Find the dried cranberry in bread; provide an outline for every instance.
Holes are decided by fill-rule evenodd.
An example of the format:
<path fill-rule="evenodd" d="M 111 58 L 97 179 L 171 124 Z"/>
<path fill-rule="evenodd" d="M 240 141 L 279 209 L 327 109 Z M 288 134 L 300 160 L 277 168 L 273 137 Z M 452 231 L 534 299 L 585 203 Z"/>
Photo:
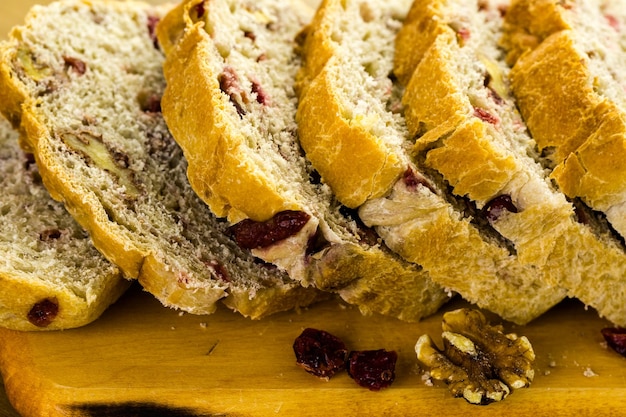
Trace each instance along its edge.
<path fill-rule="evenodd" d="M 0 327 L 18 330 L 55 330 L 72 328 L 86 325 L 94 320 L 125 291 L 129 283 L 115 266 L 110 263 L 94 248 L 88 235 L 73 219 L 61 204 L 51 199 L 43 185 L 32 156 L 22 152 L 18 144 L 18 134 L 4 118 L 0 117 L 0 219 L 3 224 L 0 243 Z"/>
<path fill-rule="evenodd" d="M 509 89 L 509 72 L 498 44 L 502 26 L 501 9 L 487 2 L 471 0 L 453 1 L 421 0 L 415 3 L 403 29 L 398 36 L 396 52 L 399 56 L 414 54 L 415 67 L 402 97 L 409 134 L 416 139 L 413 152 L 420 164 L 442 178 L 457 198 L 466 198 L 486 217 L 491 228 L 510 243 L 517 263 L 534 269 L 538 285 L 545 282 L 567 289 L 569 296 L 578 298 L 615 323 L 626 324 L 626 290 L 623 279 L 626 272 L 626 256 L 622 243 L 600 219 L 587 213 L 582 205 L 571 203 L 545 172 L 550 163 L 538 151 L 536 142 L 530 136 Z M 432 32 L 423 34 L 433 42 L 421 49 L 410 44 L 409 38 L 420 32 L 421 28 Z M 568 90 L 570 86 L 565 78 L 557 89 L 562 91 Z M 558 105 L 554 99 L 548 106 Z M 406 64 L 403 69 L 411 72 Z"/>
<path fill-rule="evenodd" d="M 580 199 L 593 209 L 602 213 L 622 238 L 626 238 L 626 166 L 623 162 L 626 157 L 626 80 L 623 69 L 626 64 L 625 42 L 626 4 L 621 0 L 599 1 L 578 0 L 558 1 L 549 0 L 523 1 L 514 0 L 507 10 L 502 43 L 507 52 L 508 63 L 513 66 L 511 74 L 511 86 L 522 114 L 540 150 L 548 159 L 551 176 L 568 197 Z"/>
<path fill-rule="evenodd" d="M 255 318 L 297 306 L 307 305 L 320 296 L 320 292 L 305 288 L 275 269 L 267 267 L 237 245 L 230 237 L 225 223 L 216 219 L 189 186 L 186 176 L 187 165 L 180 149 L 171 137 L 160 112 L 160 100 L 165 84 L 162 72 L 163 57 L 155 41 L 154 28 L 164 9 L 136 2 L 62 0 L 44 7 L 35 6 L 27 16 L 25 25 L 16 27 L 1 48 L 0 75 L 0 107 L 23 132 L 23 145 L 34 153 L 44 183 L 54 197 L 62 201 L 80 224 L 89 231 L 96 247 L 130 279 L 136 279 L 165 305 L 200 314 L 214 312 L 218 299 L 245 315 Z"/>
<path fill-rule="evenodd" d="M 402 88 L 393 75 L 395 39 L 411 4 L 405 1 L 388 2 L 327 0 L 322 3 L 307 32 L 303 48 L 304 64 L 298 78 L 298 89 L 301 95 L 297 118 L 301 133 L 301 142 L 308 158 L 334 189 L 338 199 L 358 209 L 361 219 L 370 226 L 374 226 L 387 245 L 409 260 L 422 265 L 436 282 L 459 293 L 466 299 L 517 323 L 526 323 L 556 304 L 565 296 L 565 290 L 547 283 L 533 265 L 520 262 L 509 242 L 492 230 L 483 214 L 470 202 L 454 196 L 441 176 L 423 169 L 422 161 L 412 155 L 413 139 L 407 127 L 401 103 Z M 364 164 L 370 164 L 367 169 L 350 176 L 345 172 Z M 431 83 L 444 82 L 439 72 L 433 72 L 428 78 Z M 445 100 L 424 92 L 424 101 Z M 455 166 L 452 160 L 448 167 L 453 171 Z"/>
<path fill-rule="evenodd" d="M 358 306 L 364 313 L 377 312 L 409 320 L 416 320 L 435 311 L 449 296 L 418 267 L 405 261 L 380 244 L 377 237 L 357 225 L 335 200 L 328 186 L 322 182 L 302 155 L 295 121 L 296 101 L 293 84 L 299 65 L 295 39 L 302 27 L 303 20 L 289 2 L 265 0 L 259 2 L 190 0 L 182 3 L 159 24 L 157 33 L 166 53 L 165 73 L 168 84 L 162 103 L 164 116 L 175 138 L 182 147 L 189 162 L 188 176 L 194 189 L 217 215 L 228 219 L 241 244 L 250 247 L 255 255 L 282 268 L 303 284 L 338 292 L 343 299 Z M 281 229 L 271 233 L 273 239 L 263 239 L 265 232 Z"/>

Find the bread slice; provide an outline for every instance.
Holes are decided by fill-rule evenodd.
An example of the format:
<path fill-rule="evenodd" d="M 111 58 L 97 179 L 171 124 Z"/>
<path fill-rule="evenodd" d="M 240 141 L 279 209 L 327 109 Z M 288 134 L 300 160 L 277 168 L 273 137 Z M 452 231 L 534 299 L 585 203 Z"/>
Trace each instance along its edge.
<path fill-rule="evenodd" d="M 305 21 L 289 1 L 264 0 L 254 4 L 229 0 L 190 0 L 182 3 L 168 15 L 158 27 L 157 33 L 166 53 L 165 73 L 168 84 L 163 100 L 163 113 L 170 128 L 189 161 L 188 175 L 193 188 L 217 216 L 227 218 L 242 245 L 250 247 L 255 255 L 278 266 L 304 285 L 337 292 L 344 300 L 356 305 L 365 313 L 376 312 L 414 321 L 437 310 L 449 296 L 440 287 L 432 282 L 419 266 L 408 263 L 379 243 L 378 238 L 359 226 L 334 198 L 329 187 L 319 181 L 319 177 L 302 155 L 295 121 L 296 99 L 292 84 L 299 66 L 295 40 Z"/>
<path fill-rule="evenodd" d="M 529 135 L 509 89 L 509 78 L 503 52 L 497 47 L 502 26 L 501 9 L 485 2 L 432 0 L 426 8 L 421 2 L 414 5 L 405 27 L 413 27 L 399 34 L 396 52 L 399 56 L 415 54 L 417 64 L 408 83 L 403 100 L 409 133 L 417 139 L 413 150 L 419 162 L 442 177 L 456 196 L 467 198 L 490 219 L 489 223 L 498 234 L 512 244 L 518 263 L 533 267 L 542 281 L 568 289 L 568 295 L 577 297 L 617 324 L 626 324 L 626 290 L 622 281 L 626 271 L 626 255 L 622 244 L 601 221 L 594 221 L 572 202 L 552 183 L 545 170 L 546 163 L 538 151 L 536 142 Z M 412 46 L 406 36 L 411 36 L 424 21 L 436 21 L 439 27 L 427 26 L 432 32 L 424 36 L 433 40 L 430 46 L 421 50 Z M 561 83 L 558 90 L 567 90 L 568 83 Z"/>
<path fill-rule="evenodd" d="M 53 197 L 63 202 L 74 217 L 91 235 L 95 246 L 130 279 L 136 279 L 165 305 L 198 314 L 212 313 L 221 298 L 231 308 L 253 318 L 311 303 L 320 297 L 320 292 L 302 287 L 283 273 L 260 262 L 233 242 L 225 223 L 215 218 L 190 187 L 186 178 L 187 165 L 180 149 L 170 135 L 160 112 L 160 100 L 165 84 L 162 72 L 163 57 L 154 38 L 154 27 L 166 9 L 137 2 L 62 0 L 46 6 L 35 6 L 27 16 L 25 25 L 14 28 L 8 41 L 1 45 L 0 82 L 0 105 L 3 112 L 20 128 L 24 147 L 34 154 L 45 185 Z"/>
<path fill-rule="evenodd" d="M 336 191 L 338 199 L 358 209 L 359 216 L 367 225 L 375 228 L 387 245 L 408 260 L 422 265 L 436 282 L 460 294 L 466 299 L 517 323 L 527 323 L 560 301 L 566 294 L 562 288 L 552 286 L 540 277 L 532 266 L 520 263 L 511 248 L 493 232 L 474 223 L 464 202 L 451 197 L 444 182 L 436 176 L 431 178 L 412 154 L 412 139 L 407 128 L 401 105 L 402 88 L 393 75 L 395 40 L 411 4 L 405 1 L 386 2 L 325 0 L 321 5 L 307 32 L 303 48 L 304 64 L 298 78 L 300 101 L 297 118 L 301 131 L 301 143 L 313 165 Z M 376 161 L 369 169 L 347 175 L 334 176 L 361 165 L 363 161 Z M 351 149 L 342 155 L 336 152 L 319 152 L 327 147 L 334 149 Z M 431 81 L 440 75 L 432 73 Z"/>
<path fill-rule="evenodd" d="M 593 209 L 602 213 L 622 238 L 626 237 L 626 167 L 623 162 L 626 155 L 626 100 L 624 94 L 626 83 L 622 70 L 626 64 L 626 54 L 624 50 L 624 3 L 620 1 L 599 2 L 578 0 L 563 2 L 549 0 L 527 1 L 512 1 L 507 12 L 502 43 L 507 51 L 508 64 L 512 65 L 511 84 L 522 114 L 540 150 L 550 163 L 551 176 L 568 197 L 580 199 Z"/>
<path fill-rule="evenodd" d="M 88 324 L 97 318 L 125 291 L 129 284 L 123 277 L 119 269 L 110 263 L 94 248 L 88 235 L 72 218 L 60 203 L 52 200 L 43 185 L 32 156 L 21 151 L 18 144 L 18 134 L 4 118 L 0 117 L 0 217 L 4 229 L 0 237 L 0 289 L 0 327 L 18 330 L 55 330 L 79 327 Z"/>

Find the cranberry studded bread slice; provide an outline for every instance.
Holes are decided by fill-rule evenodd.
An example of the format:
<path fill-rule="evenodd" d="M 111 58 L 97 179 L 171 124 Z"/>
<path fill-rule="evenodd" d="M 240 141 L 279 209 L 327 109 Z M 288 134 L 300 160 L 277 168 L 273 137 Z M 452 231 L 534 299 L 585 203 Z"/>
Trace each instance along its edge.
<path fill-rule="evenodd" d="M 521 112 L 540 150 L 549 162 L 551 176 L 568 197 L 579 199 L 594 210 L 602 212 L 611 225 L 622 237 L 626 239 L 626 166 L 623 162 L 626 157 L 626 80 L 623 69 L 626 64 L 625 39 L 626 3 L 620 0 L 602 1 L 573 0 L 563 1 L 544 0 L 528 1 L 512 1 L 506 15 L 502 44 L 507 51 L 507 62 L 513 66 L 511 74 L 512 91 L 516 97 Z"/>
<path fill-rule="evenodd" d="M 537 150 L 537 144 L 528 133 L 509 89 L 509 79 L 503 51 L 497 47 L 502 25 L 501 10 L 487 3 L 473 0 L 449 1 L 421 0 L 415 3 L 403 29 L 399 34 L 396 52 L 400 57 L 413 53 L 415 66 L 403 97 L 407 125 L 411 136 L 415 138 L 414 153 L 422 166 L 442 178 L 457 198 L 465 198 L 485 215 L 494 232 L 509 243 L 518 262 L 533 268 L 538 278 L 555 286 L 566 288 L 569 296 L 575 296 L 615 323 L 622 325 L 626 323 L 626 289 L 623 278 L 626 273 L 626 255 L 622 244 L 599 218 L 595 218 L 580 205 L 570 202 L 552 182 L 545 170 L 546 163 Z M 422 41 L 423 48 L 416 48 L 407 37 L 420 36 L 420 30 L 427 30 L 423 38 L 432 39 L 430 46 Z M 408 60 L 404 60 L 403 69 L 411 73 Z"/>
<path fill-rule="evenodd" d="M 71 214 L 91 235 L 95 246 L 130 279 L 136 279 L 164 305 L 199 314 L 212 313 L 221 298 L 231 308 L 253 318 L 311 303 L 320 297 L 320 292 L 305 288 L 274 268 L 268 267 L 238 246 L 232 239 L 225 223 L 217 219 L 191 189 L 186 177 L 187 164 L 180 149 L 172 138 L 160 113 L 160 100 L 165 84 L 162 72 L 163 57 L 155 40 L 153 29 L 164 10 L 136 2 L 62 0 L 44 7 L 34 6 L 24 24 L 12 30 L 10 40 L 1 45 L 0 92 L 2 110 L 23 132 L 23 146 L 34 154 L 45 185 L 53 196 L 64 203 Z"/>
<path fill-rule="evenodd" d="M 18 144 L 18 134 L 4 118 L 0 117 L 0 218 L 4 227 L 0 236 L 0 327 L 18 330 L 57 330 L 83 326 L 98 318 L 126 289 L 129 283 L 115 266 L 110 263 L 94 248 L 88 235 L 73 219 L 61 204 L 51 199 L 42 183 L 36 166 L 31 156 L 22 152 Z"/>
<path fill-rule="evenodd" d="M 487 226 L 483 216 L 476 210 L 469 212 L 472 205 L 448 192 L 447 184 L 430 170 L 426 171 L 421 161 L 412 154 L 413 142 L 402 113 L 401 99 L 402 89 L 393 77 L 395 38 L 411 5 L 402 1 L 388 2 L 327 0 L 322 3 L 306 33 L 303 49 L 304 63 L 298 77 L 300 100 L 297 119 L 301 130 L 301 141 L 308 157 L 324 179 L 336 190 L 337 198 L 358 210 L 360 217 L 367 225 L 374 226 L 387 245 L 407 259 L 423 266 L 435 281 L 459 293 L 466 299 L 517 323 L 525 323 L 537 317 L 565 297 L 565 290 L 548 283 L 533 265 L 521 263 L 510 244 Z M 438 73 L 428 74 L 431 81 L 437 80 Z M 359 173 L 359 166 L 370 165 Z M 436 100 L 433 95 L 423 98 Z"/>
<path fill-rule="evenodd" d="M 303 26 L 303 20 L 289 2 L 266 0 L 254 3 L 230 0 L 190 0 L 180 4 L 158 26 L 157 33 L 166 53 L 165 73 L 168 84 L 163 100 L 164 117 L 189 161 L 188 177 L 195 190 L 218 216 L 227 218 L 239 243 L 260 258 L 278 266 L 304 285 L 336 292 L 347 302 L 358 306 L 363 313 L 381 313 L 409 321 L 415 321 L 435 311 L 449 298 L 442 288 L 432 282 L 419 266 L 406 262 L 379 243 L 378 239 L 351 218 L 351 213 L 336 202 L 328 186 L 320 182 L 317 174 L 302 156 L 295 119 L 297 99 L 293 90 L 295 75 L 299 67 L 295 39 Z"/>

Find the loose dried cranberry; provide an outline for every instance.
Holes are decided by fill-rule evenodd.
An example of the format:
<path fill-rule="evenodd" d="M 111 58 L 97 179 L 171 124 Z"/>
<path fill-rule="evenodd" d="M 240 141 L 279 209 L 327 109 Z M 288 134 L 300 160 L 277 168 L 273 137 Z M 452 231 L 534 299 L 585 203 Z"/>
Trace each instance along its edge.
<path fill-rule="evenodd" d="M 46 327 L 52 323 L 58 314 L 59 308 L 58 303 L 56 299 L 51 299 L 47 298 L 33 305 L 27 316 L 28 320 L 33 324 L 38 327 Z"/>
<path fill-rule="evenodd" d="M 346 359 L 348 352 L 344 343 L 337 337 L 325 331 L 311 328 L 307 328 L 294 340 L 293 348 L 296 358 L 296 364 L 301 367 L 307 372 L 320 378 L 328 380 L 338 372 L 345 369 Z"/>
<path fill-rule="evenodd" d="M 361 351 L 351 351 L 348 358 L 348 374 L 361 386 L 376 391 L 390 386 L 395 379 L 395 367 L 397 360 L 397 353 L 394 351 L 387 351 L 384 349 L 377 350 Z"/>
<path fill-rule="evenodd" d="M 505 212 L 517 213 L 518 209 L 517 208 L 512 201 L 510 195 L 504 194 L 493 199 L 486 204 L 482 211 L 488 220 L 492 222 L 495 221 Z"/>
<path fill-rule="evenodd" d="M 63 56 L 63 59 L 66 67 L 69 68 L 73 69 L 78 75 L 82 75 L 86 73 L 87 67 L 86 63 L 80 59 L 68 56 Z"/>
<path fill-rule="evenodd" d="M 626 356 L 626 329 L 622 328 L 602 328 L 601 332 L 608 345 L 615 351 L 623 356 Z"/>
<path fill-rule="evenodd" d="M 475 107 L 474 110 L 474 116 L 488 123 L 495 125 L 499 123 L 499 119 L 495 116 L 485 110 L 481 108 Z"/>
<path fill-rule="evenodd" d="M 289 237 L 295 234 L 303 228 L 310 218 L 307 213 L 299 211 L 284 211 L 278 213 L 270 220 L 263 222 L 246 219 L 230 227 L 230 230 L 239 246 L 245 249 L 264 248 Z"/>

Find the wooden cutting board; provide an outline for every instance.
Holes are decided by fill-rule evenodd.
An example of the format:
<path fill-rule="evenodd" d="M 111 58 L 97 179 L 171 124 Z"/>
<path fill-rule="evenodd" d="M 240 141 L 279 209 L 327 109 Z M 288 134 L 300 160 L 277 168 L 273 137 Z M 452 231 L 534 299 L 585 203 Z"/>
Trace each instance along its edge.
<path fill-rule="evenodd" d="M 442 312 L 419 323 L 410 324 L 379 316 L 364 317 L 355 309 L 333 299 L 299 312 L 284 313 L 259 321 L 248 320 L 224 308 L 209 316 L 192 316 L 164 308 L 151 296 L 135 287 L 93 324 L 79 329 L 58 332 L 30 333 L 0 330 L 0 363 L 8 395 L 17 410 L 24 416 L 325 416 L 414 416 L 476 416 L 508 414 L 518 416 L 622 415 L 626 409 L 626 359 L 605 346 L 599 329 L 609 324 L 576 301 L 568 300 L 527 326 L 514 326 L 504 323 L 506 332 L 513 331 L 530 339 L 537 355 L 535 380 L 530 388 L 515 391 L 502 402 L 483 406 L 470 405 L 462 399 L 452 398 L 446 387 L 438 383 L 430 387 L 423 379 L 414 352 L 414 343 L 421 334 L 429 333 L 439 344 L 443 311 L 464 306 L 462 301 L 452 301 Z M 399 355 L 396 380 L 390 388 L 376 393 L 360 387 L 344 372 L 327 382 L 316 379 L 296 366 L 292 343 L 306 326 L 324 329 L 343 339 L 350 349 L 395 349 Z"/>

